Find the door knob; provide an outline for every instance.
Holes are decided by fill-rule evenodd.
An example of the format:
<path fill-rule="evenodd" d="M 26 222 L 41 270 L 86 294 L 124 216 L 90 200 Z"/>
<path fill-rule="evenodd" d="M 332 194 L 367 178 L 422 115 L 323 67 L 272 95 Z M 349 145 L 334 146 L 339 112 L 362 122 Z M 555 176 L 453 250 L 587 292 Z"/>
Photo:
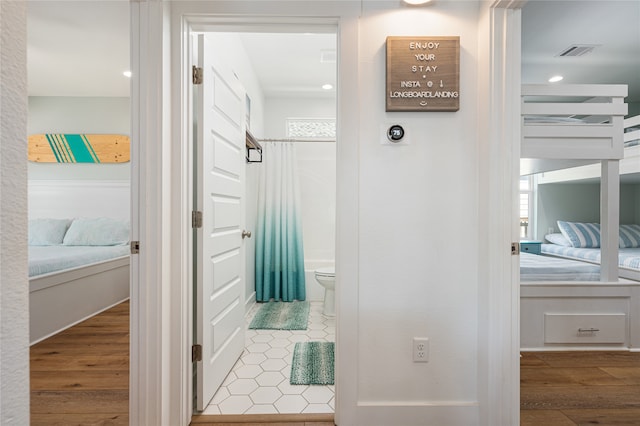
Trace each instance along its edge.
<path fill-rule="evenodd" d="M 242 235 L 243 240 L 245 238 L 250 238 L 251 236 L 251 231 L 249 231 L 243 230 L 241 235 Z"/>

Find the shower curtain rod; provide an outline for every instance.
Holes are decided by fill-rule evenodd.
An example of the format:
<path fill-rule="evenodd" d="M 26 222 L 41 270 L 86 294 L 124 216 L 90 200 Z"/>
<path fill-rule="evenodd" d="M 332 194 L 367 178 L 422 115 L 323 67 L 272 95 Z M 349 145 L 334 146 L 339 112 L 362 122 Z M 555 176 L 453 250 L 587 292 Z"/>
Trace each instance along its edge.
<path fill-rule="evenodd" d="M 306 139 L 286 138 L 277 138 L 273 139 L 259 139 L 259 142 L 336 142 L 336 140 L 334 139 Z"/>

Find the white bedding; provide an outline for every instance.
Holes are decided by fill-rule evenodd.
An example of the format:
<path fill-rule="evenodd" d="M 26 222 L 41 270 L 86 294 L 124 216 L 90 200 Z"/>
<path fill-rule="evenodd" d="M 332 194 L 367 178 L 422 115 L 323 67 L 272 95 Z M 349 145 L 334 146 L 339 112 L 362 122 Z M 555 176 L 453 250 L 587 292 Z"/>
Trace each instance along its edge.
<path fill-rule="evenodd" d="M 600 263 L 600 248 L 578 248 L 561 246 L 554 244 L 542 244 L 541 249 L 543 253 L 573 259 L 581 260 L 594 263 Z M 640 248 L 619 248 L 619 267 L 635 270 L 640 270 Z"/>
<path fill-rule="evenodd" d="M 533 281 L 598 281 L 600 278 L 600 266 L 580 261 L 520 252 L 520 278 L 522 282 Z"/>
<path fill-rule="evenodd" d="M 84 266 L 97 263 L 108 260 L 128 256 L 129 254 L 129 245 L 105 246 L 68 246 L 59 245 L 55 246 L 29 246 L 29 278 L 50 273 Z"/>

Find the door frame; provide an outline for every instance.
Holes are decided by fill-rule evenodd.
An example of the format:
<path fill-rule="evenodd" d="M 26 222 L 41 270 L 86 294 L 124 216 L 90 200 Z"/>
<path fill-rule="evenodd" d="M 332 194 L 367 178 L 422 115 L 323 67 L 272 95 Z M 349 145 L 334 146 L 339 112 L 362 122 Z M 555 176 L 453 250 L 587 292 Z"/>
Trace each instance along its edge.
<path fill-rule="evenodd" d="M 334 18 L 292 18 L 282 17 L 260 18 L 231 18 L 227 16 L 211 15 L 202 15 L 195 18 L 186 17 L 183 21 L 185 54 L 182 59 L 183 63 L 182 69 L 190 69 L 193 62 L 193 33 L 208 32 L 268 32 L 297 33 L 314 32 L 313 27 L 320 32 L 333 32 L 336 36 L 336 43 L 339 43 L 339 34 L 338 21 Z M 189 82 L 190 76 L 186 75 L 187 82 L 184 108 L 187 110 L 186 119 L 183 124 L 187 141 L 192 140 L 192 126 L 184 124 L 193 122 L 192 118 L 197 112 L 193 110 L 192 87 Z M 194 182 L 193 177 L 194 158 L 192 155 L 187 168 L 186 178 L 189 182 L 189 193 L 193 193 Z M 336 161 L 339 162 L 341 144 L 339 135 L 336 139 Z M 342 122 L 336 109 L 336 125 L 339 130 Z M 336 245 L 340 238 L 340 231 L 336 228 Z M 340 386 L 338 377 L 336 379 L 336 390 Z M 340 95 L 338 91 L 336 103 L 340 103 Z M 195 266 L 194 262 L 189 262 L 189 268 Z M 339 75 L 340 60 L 336 66 Z M 340 356 L 336 353 L 336 365 Z M 340 263 L 336 257 L 336 264 Z M 336 295 L 336 302 L 340 296 Z M 196 325 L 192 323 L 192 330 Z M 337 323 L 336 329 L 340 328 Z M 191 304 L 190 309 L 194 306 Z"/>
<path fill-rule="evenodd" d="M 132 239 L 141 241 L 140 254 L 131 257 L 131 333 L 130 424 L 189 425 L 192 413 L 191 314 L 191 195 L 189 191 L 189 161 L 192 149 L 187 137 L 189 124 L 186 109 L 188 81 L 188 29 L 198 24 L 206 8 L 225 13 L 230 22 L 264 22 L 264 18 L 252 18 L 248 16 L 271 15 L 267 1 L 239 16 L 232 2 L 174 2 L 154 0 L 131 1 L 132 131 L 132 193 Z M 480 311 L 478 338 L 480 345 L 478 392 L 481 424 L 516 424 L 519 416 L 519 298 L 516 261 L 507 252 L 509 243 L 517 233 L 517 224 L 513 221 L 517 188 L 515 177 L 519 158 L 518 121 L 510 122 L 520 105 L 512 102 L 519 94 L 519 49 L 507 38 L 520 31 L 519 0 L 496 0 L 480 6 L 487 11 L 480 23 L 482 44 L 487 47 L 488 59 L 480 58 L 491 113 L 480 114 L 482 138 L 491 163 L 480 184 L 489 194 L 479 217 L 488 226 L 481 236 L 491 235 L 485 256 L 479 260 L 487 265 L 478 284 L 483 288 L 478 304 L 488 303 Z M 340 331 L 337 335 L 336 370 L 336 424 L 355 424 L 372 409 L 358 400 L 358 360 L 359 212 L 358 207 L 359 153 L 358 22 L 361 3 L 353 1 L 351 9 L 333 15 L 338 28 L 339 61 L 338 86 L 338 137 L 350 142 L 337 145 L 337 199 L 336 306 Z M 291 2 L 291 16 L 324 16 L 322 5 Z"/>

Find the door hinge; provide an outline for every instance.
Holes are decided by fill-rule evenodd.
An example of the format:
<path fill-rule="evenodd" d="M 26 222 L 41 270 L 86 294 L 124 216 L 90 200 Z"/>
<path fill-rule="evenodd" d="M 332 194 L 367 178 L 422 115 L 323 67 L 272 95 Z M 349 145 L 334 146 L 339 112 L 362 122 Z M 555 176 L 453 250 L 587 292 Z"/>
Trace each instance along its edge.
<path fill-rule="evenodd" d="M 192 348 L 192 362 L 202 361 L 202 346 L 200 345 L 193 345 Z"/>
<path fill-rule="evenodd" d="M 194 65 L 193 67 L 192 65 L 192 81 L 194 85 L 198 85 L 202 84 L 203 80 L 203 69 Z"/>
<path fill-rule="evenodd" d="M 200 211 L 192 211 L 192 228 L 201 228 L 202 226 L 202 212 Z"/>
<path fill-rule="evenodd" d="M 511 245 L 511 254 L 514 255 L 519 255 L 520 253 L 520 244 L 517 242 L 512 242 Z"/>
<path fill-rule="evenodd" d="M 138 254 L 140 249 L 140 242 L 138 241 L 131 241 L 130 244 L 130 253 L 133 254 Z"/>

